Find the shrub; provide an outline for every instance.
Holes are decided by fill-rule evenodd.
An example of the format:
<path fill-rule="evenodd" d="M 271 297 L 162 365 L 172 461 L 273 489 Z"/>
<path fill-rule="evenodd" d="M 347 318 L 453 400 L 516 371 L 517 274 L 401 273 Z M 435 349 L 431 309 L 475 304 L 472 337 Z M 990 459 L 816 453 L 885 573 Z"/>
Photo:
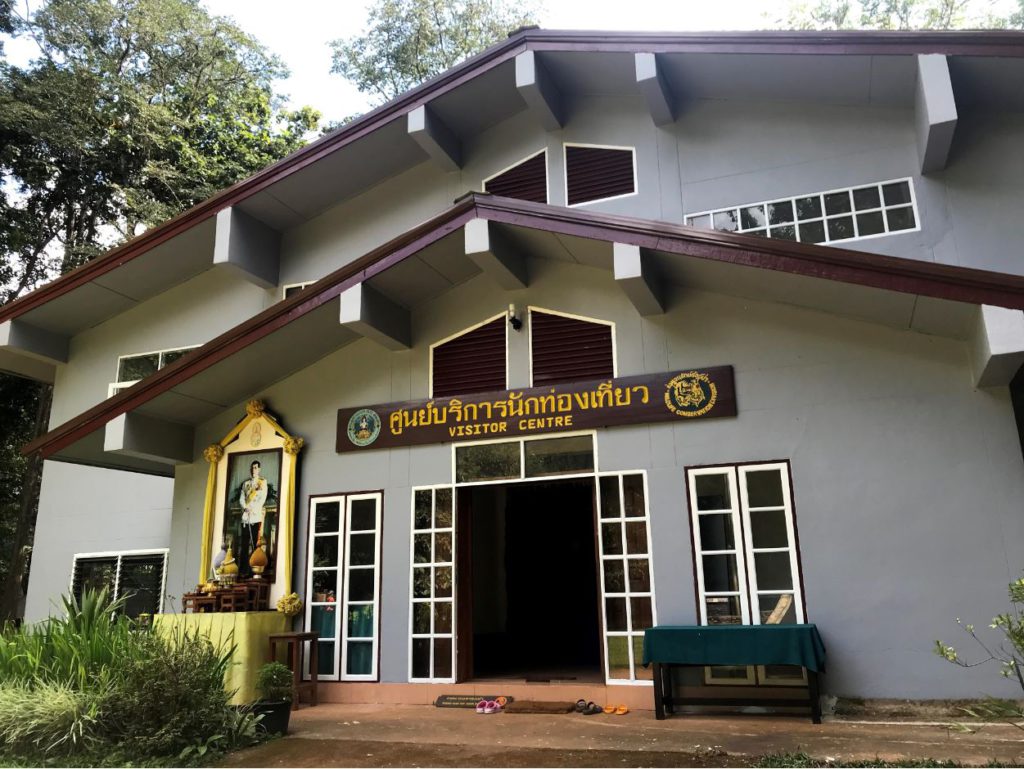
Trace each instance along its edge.
<path fill-rule="evenodd" d="M 293 672 L 286 666 L 279 662 L 271 662 L 262 665 L 257 674 L 256 689 L 261 693 L 261 699 L 265 701 L 291 701 L 293 694 Z"/>
<path fill-rule="evenodd" d="M 102 693 L 78 691 L 65 684 L 43 683 L 34 687 L 21 683 L 0 686 L 0 745 L 4 750 L 25 755 L 38 754 L 66 755 L 90 749 L 101 741 L 100 716 Z"/>

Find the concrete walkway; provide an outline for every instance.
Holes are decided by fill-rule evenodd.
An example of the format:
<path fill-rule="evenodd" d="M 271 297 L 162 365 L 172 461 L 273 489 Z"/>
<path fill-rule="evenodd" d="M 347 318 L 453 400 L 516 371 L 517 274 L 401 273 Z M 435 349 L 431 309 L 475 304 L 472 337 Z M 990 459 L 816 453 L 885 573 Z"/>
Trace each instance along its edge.
<path fill-rule="evenodd" d="M 1024 759 L 1024 732 L 1010 725 L 989 725 L 974 734 L 960 734 L 940 724 L 855 722 L 832 720 L 817 726 L 802 718 L 754 716 L 677 716 L 658 723 L 648 710 L 621 715 L 539 715 L 511 714 L 479 715 L 471 710 L 440 709 L 428 706 L 397 706 L 328 704 L 293 712 L 290 736 L 230 756 L 225 766 L 558 766 L 671 766 L 675 765 L 722 766 L 747 764 L 766 753 L 805 752 L 816 758 L 834 759 L 838 764 L 857 760 L 938 759 L 983 766 L 993 760 L 1019 766 Z"/>

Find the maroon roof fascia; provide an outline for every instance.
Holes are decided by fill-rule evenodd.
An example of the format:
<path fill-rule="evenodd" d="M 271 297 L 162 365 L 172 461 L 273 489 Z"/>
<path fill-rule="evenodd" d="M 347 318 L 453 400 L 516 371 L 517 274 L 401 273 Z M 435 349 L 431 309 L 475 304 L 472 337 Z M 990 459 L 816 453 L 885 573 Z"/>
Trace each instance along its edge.
<path fill-rule="evenodd" d="M 909 55 L 922 53 L 1006 57 L 1024 57 L 1024 32 L 1000 30 L 970 31 L 781 31 L 678 33 L 570 31 L 526 28 L 475 56 L 242 181 L 218 193 L 177 216 L 55 280 L 0 307 L 0 322 L 15 318 L 109 272 L 205 220 L 406 114 L 411 110 L 442 95 L 527 50 L 546 51 L 744 53 L 846 55 Z"/>
<path fill-rule="evenodd" d="M 617 242 L 709 260 L 975 304 L 988 304 L 1024 310 L 1024 277 L 822 246 L 698 229 L 675 224 L 637 219 L 472 193 L 441 214 L 357 259 L 288 299 L 274 305 L 191 352 L 170 365 L 30 442 L 21 450 L 26 454 L 40 452 L 46 458 L 103 426 L 112 419 L 139 406 L 338 296 L 344 290 L 376 275 L 462 227 L 475 216 L 500 223 L 592 239 Z"/>

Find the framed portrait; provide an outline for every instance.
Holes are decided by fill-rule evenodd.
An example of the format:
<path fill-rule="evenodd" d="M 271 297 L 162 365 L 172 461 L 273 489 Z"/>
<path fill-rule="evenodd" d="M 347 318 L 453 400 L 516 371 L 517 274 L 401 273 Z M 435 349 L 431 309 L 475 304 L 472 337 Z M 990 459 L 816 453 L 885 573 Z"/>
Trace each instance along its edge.
<path fill-rule="evenodd" d="M 227 478 L 225 492 L 222 540 L 231 546 L 239 568 L 239 576 L 244 579 L 253 576 L 248 559 L 256 548 L 260 537 L 264 537 L 268 563 L 261 577 L 273 581 L 276 573 L 277 556 L 279 540 L 282 448 L 269 450 L 236 452 L 227 456 Z"/>

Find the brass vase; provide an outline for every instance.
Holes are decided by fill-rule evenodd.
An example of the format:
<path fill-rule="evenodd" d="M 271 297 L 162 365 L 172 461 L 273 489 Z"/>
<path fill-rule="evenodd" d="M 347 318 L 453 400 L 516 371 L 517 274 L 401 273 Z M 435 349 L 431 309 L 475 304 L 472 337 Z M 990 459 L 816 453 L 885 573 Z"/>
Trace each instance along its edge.
<path fill-rule="evenodd" d="M 268 564 L 268 557 L 266 551 L 266 543 L 264 537 L 260 534 L 257 545 L 249 559 L 249 565 L 255 579 L 261 579 L 262 575 Z"/>

